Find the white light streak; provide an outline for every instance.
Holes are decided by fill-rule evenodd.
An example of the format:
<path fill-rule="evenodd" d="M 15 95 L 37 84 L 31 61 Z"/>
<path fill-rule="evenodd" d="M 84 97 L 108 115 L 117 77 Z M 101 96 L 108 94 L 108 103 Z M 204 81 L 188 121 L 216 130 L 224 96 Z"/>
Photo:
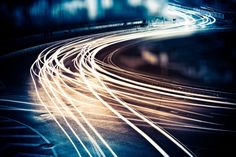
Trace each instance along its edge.
<path fill-rule="evenodd" d="M 161 86 L 161 82 L 156 83 L 158 78 L 148 76 L 123 69 L 115 65 L 111 59 L 115 52 L 112 52 L 102 60 L 98 60 L 96 56 L 101 53 L 103 49 L 115 44 L 126 41 L 145 38 L 154 38 L 158 39 L 188 35 L 202 28 L 214 24 L 215 19 L 208 15 L 203 15 L 195 11 L 178 8 L 172 6 L 168 8 L 171 16 L 175 16 L 178 20 L 174 23 L 159 24 L 154 27 L 139 29 L 140 30 L 133 29 L 126 31 L 119 31 L 94 35 L 62 42 L 48 48 L 41 53 L 31 68 L 31 73 L 38 98 L 49 114 L 62 130 L 76 150 L 78 156 L 82 156 L 81 152 L 84 151 L 89 156 L 119 156 L 104 136 L 96 127 L 93 122 L 100 124 L 109 123 L 109 127 L 120 124 L 119 120 L 123 121 L 122 125 L 126 125 L 130 127 L 146 140 L 162 155 L 166 157 L 169 156 L 167 148 L 162 148 L 158 142 L 150 137 L 140 126 L 148 126 L 154 129 L 160 134 L 189 156 L 194 156 L 194 154 L 172 135 L 169 134 L 162 126 L 209 130 L 222 130 L 217 128 L 220 124 L 211 122 L 204 119 L 212 117 L 205 113 L 199 112 L 201 108 L 205 110 L 213 108 L 218 109 L 230 109 L 235 106 L 235 103 L 208 94 L 209 90 L 200 89 L 188 87 L 182 85 L 168 84 L 168 87 Z M 90 144 L 85 144 L 82 138 L 81 133 L 85 136 Z M 83 146 L 79 147 L 75 139 Z M 143 79 L 153 83 L 142 82 Z M 169 88 L 169 86 L 178 87 L 182 88 Z M 157 111 L 156 107 L 164 109 Z M 80 128 L 80 131 L 75 130 Z M 98 119 L 102 117 L 105 119 Z"/>

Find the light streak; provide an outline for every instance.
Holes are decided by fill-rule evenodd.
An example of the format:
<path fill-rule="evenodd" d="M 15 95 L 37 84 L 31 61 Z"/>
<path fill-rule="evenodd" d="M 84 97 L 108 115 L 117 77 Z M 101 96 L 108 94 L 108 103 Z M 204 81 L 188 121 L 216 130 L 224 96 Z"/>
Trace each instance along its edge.
<path fill-rule="evenodd" d="M 158 78 L 123 69 L 112 62 L 112 56 L 115 55 L 116 51 L 110 53 L 101 60 L 96 58 L 105 48 L 126 41 L 152 38 L 159 39 L 188 35 L 211 25 L 215 23 L 215 19 L 208 15 L 203 15 L 197 12 L 171 6 L 169 10 L 172 16 L 175 15 L 179 19 L 179 22 L 156 25 L 155 27 L 144 28 L 137 30 L 119 31 L 107 33 L 103 33 L 86 37 L 79 37 L 72 40 L 64 41 L 48 48 L 42 52 L 34 63 L 31 68 L 31 74 L 36 92 L 41 104 L 58 125 L 74 147 L 78 156 L 119 156 L 109 143 L 104 136 L 96 127 L 93 122 L 100 124 L 109 123 L 109 127 L 113 127 L 113 124 L 119 125 L 127 125 L 130 127 L 151 144 L 160 154 L 166 157 L 170 155 L 167 148 L 162 148 L 158 142 L 150 137 L 140 126 L 147 126 L 155 129 L 158 133 L 162 135 L 189 156 L 195 156 L 191 151 L 172 135 L 167 132 L 162 126 L 168 126 L 193 129 L 223 131 L 220 127 L 221 124 L 208 121 L 213 117 L 206 112 L 212 108 L 229 110 L 234 109 L 236 103 L 220 97 L 209 94 L 215 91 L 195 88 L 158 81 Z M 85 135 L 90 144 L 85 144 L 82 138 L 81 134 Z M 76 143 L 75 139 L 80 142 L 81 147 Z M 142 80 L 147 80 L 153 84 L 145 82 Z M 122 124 L 118 120 L 122 119 Z M 98 119 L 102 117 L 106 119 Z M 161 86 L 163 84 L 168 86 Z"/>

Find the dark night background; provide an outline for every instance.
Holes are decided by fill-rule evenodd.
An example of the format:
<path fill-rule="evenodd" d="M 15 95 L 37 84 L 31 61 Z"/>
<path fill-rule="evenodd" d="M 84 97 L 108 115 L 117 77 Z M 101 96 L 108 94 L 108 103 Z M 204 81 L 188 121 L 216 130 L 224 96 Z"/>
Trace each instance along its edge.
<path fill-rule="evenodd" d="M 169 63 L 167 67 L 162 67 L 158 64 L 154 66 L 146 63 L 139 67 L 138 65 L 133 63 L 131 67 L 136 66 L 138 71 L 150 74 L 160 74 L 160 76 L 174 82 L 180 82 L 184 85 L 206 89 L 218 90 L 228 96 L 224 100 L 231 99 L 235 104 L 236 82 L 236 52 L 235 43 L 236 32 L 235 30 L 236 0 L 121 0 L 17 0 L 13 1 L 7 0 L 0 0 L 0 42 L 0 98 L 28 102 L 34 101 L 32 95 L 35 95 L 29 70 L 32 64 L 44 49 L 56 43 L 57 41 L 89 34 L 93 34 L 127 28 L 123 26 L 118 28 L 90 29 L 98 26 L 139 20 L 146 21 L 162 16 L 162 9 L 169 3 L 174 3 L 183 7 L 218 13 L 225 17 L 216 17 L 216 23 L 208 29 L 190 36 L 159 40 L 146 40 L 120 50 L 124 56 L 117 56 L 121 58 L 126 58 L 128 64 L 123 60 L 116 59 L 118 65 L 122 65 L 127 69 L 134 59 L 141 58 L 143 50 L 150 52 L 155 56 L 159 56 L 163 55 L 168 57 Z M 0 156 L 9 156 L 22 150 L 26 152 L 33 152 L 34 150 L 43 150 L 42 154 L 50 155 L 51 148 L 57 148 L 60 154 L 72 155 L 70 146 L 61 132 L 56 130 L 57 125 L 50 121 L 41 121 L 33 118 L 46 116 L 44 114 L 15 109 L 9 111 L 3 106 L 8 106 L 23 109 L 36 109 L 32 104 L 25 103 L 21 104 L 4 101 L 0 101 Z M 236 140 L 235 129 L 236 110 L 234 105 L 232 110 L 206 110 L 206 114 L 216 113 L 211 120 L 216 122 L 222 124 L 222 128 L 234 130 L 231 132 L 213 132 L 201 131 L 191 132 L 175 129 L 169 131 L 178 139 L 185 144 L 198 156 L 206 157 L 215 156 L 235 156 L 235 142 Z M 1 149 L 12 140 L 4 136 L 13 133 L 17 134 L 29 132 L 6 129 L 1 131 L 1 127 L 18 126 L 14 120 L 2 118 L 3 117 L 8 117 L 25 123 L 43 133 L 46 137 L 50 139 L 50 143 L 45 145 L 37 138 L 32 142 L 37 142 L 41 145 L 33 149 L 30 147 L 9 147 L 7 150 Z M 118 147 L 123 146 L 127 152 L 140 152 L 146 155 L 150 151 L 134 147 L 128 151 L 129 147 L 135 143 L 140 144 L 135 139 L 131 141 L 117 138 L 117 140 L 124 140 L 129 144 L 123 143 Z M 118 44 L 113 47 L 108 47 L 107 53 L 114 49 L 130 43 L 130 41 Z M 25 143 L 25 139 L 15 138 L 20 142 Z M 8 121 L 10 126 L 5 125 L 2 121 Z M 175 153 L 175 152 L 170 147 L 170 152 Z"/>
<path fill-rule="evenodd" d="M 31 0 L 15 1 L 1 0 L 0 5 L 0 12 L 1 24 L 0 28 L 1 40 L 4 40 L 26 35 L 68 29 L 88 26 L 88 25 L 94 25 L 104 23 L 108 23 L 133 19 L 141 19 L 146 18 L 150 16 L 156 16 L 159 12 L 150 13 L 150 4 L 155 1 L 162 4 L 167 3 L 165 0 L 150 0 L 146 1 L 140 0 L 70 0 Z M 236 0 L 229 0 L 225 1 L 221 0 L 169 0 L 169 1 L 192 7 L 210 7 L 225 13 L 232 12 L 236 9 Z M 148 3 L 146 2 L 151 1 L 151 3 Z"/>

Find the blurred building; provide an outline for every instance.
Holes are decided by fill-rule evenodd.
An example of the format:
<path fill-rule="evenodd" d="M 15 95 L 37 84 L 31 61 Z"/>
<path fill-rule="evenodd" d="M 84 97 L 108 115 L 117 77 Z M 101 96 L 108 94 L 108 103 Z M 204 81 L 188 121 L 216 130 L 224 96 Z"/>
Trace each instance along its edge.
<path fill-rule="evenodd" d="M 12 34 L 14 35 L 19 34 L 32 33 L 46 31 L 51 31 L 77 27 L 93 24 L 114 22 L 116 21 L 134 19 L 144 19 L 151 16 L 151 17 L 160 15 L 162 13 L 162 9 L 167 5 L 167 0 L 26 0 L 18 1 L 0 0 L 0 13 L 1 23 L 0 28 L 1 34 L 4 33 L 9 35 Z M 196 7 L 203 6 L 208 6 L 220 9 L 228 10 L 226 9 L 230 8 L 234 8 L 235 0 L 227 0 L 227 2 L 222 0 L 168 0 L 171 2 L 178 3 L 182 5 L 192 6 Z M 12 30 L 8 32 L 8 30 Z"/>
<path fill-rule="evenodd" d="M 235 11 L 236 7 L 236 0 L 170 0 L 170 2 L 172 2 L 188 6 L 199 7 L 203 6 L 204 7 L 209 7 L 223 11 Z"/>
<path fill-rule="evenodd" d="M 28 0 L 16 1 L 0 0 L 0 15 L 2 23 L 0 31 L 4 30 L 2 33 L 6 32 L 5 30 L 12 30 L 7 33 L 15 32 L 12 34 L 23 34 L 27 32 L 32 33 L 36 32 L 49 31 L 61 29 L 68 28 L 78 27 L 90 24 L 96 24 L 101 22 L 106 23 L 123 20 L 135 19 L 139 18 L 142 19 L 148 16 L 158 16 L 161 6 L 166 0 L 103 0 Z"/>

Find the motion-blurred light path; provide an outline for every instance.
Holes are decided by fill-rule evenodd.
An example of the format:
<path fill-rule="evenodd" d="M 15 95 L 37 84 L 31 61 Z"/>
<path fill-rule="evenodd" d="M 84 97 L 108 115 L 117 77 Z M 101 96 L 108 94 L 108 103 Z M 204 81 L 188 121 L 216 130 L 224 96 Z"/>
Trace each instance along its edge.
<path fill-rule="evenodd" d="M 44 50 L 39 56 L 31 68 L 31 73 L 38 98 L 48 113 L 58 125 L 66 136 L 70 141 L 76 151 L 78 156 L 119 156 L 119 152 L 111 146 L 117 141 L 108 142 L 107 138 L 110 136 L 105 133 L 98 130 L 98 126 L 110 130 L 117 130 L 130 128 L 154 147 L 159 155 L 167 157 L 175 150 L 183 156 L 194 156 L 194 154 L 182 143 L 162 127 L 175 127 L 184 129 L 203 130 L 230 131 L 221 129 L 221 125 L 211 120 L 213 116 L 206 113 L 212 109 L 223 109 L 228 110 L 235 109 L 235 102 L 231 101 L 219 96 L 215 96 L 214 91 L 201 89 L 159 81 L 157 78 L 136 72 L 129 71 L 121 68 L 113 63 L 111 57 L 115 55 L 116 51 L 106 53 L 102 59 L 97 57 L 99 55 L 110 46 L 127 41 L 153 38 L 158 39 L 189 35 L 199 30 L 206 29 L 216 21 L 213 17 L 184 9 L 171 6 L 168 10 L 168 15 L 177 18 L 175 23 L 167 23 L 153 26 L 154 27 L 104 33 L 70 39 L 59 43 Z M 148 129 L 153 129 L 160 136 L 167 141 L 169 141 L 168 145 L 162 144 L 159 139 L 154 138 Z M 170 144 L 172 149 L 167 149 Z"/>

